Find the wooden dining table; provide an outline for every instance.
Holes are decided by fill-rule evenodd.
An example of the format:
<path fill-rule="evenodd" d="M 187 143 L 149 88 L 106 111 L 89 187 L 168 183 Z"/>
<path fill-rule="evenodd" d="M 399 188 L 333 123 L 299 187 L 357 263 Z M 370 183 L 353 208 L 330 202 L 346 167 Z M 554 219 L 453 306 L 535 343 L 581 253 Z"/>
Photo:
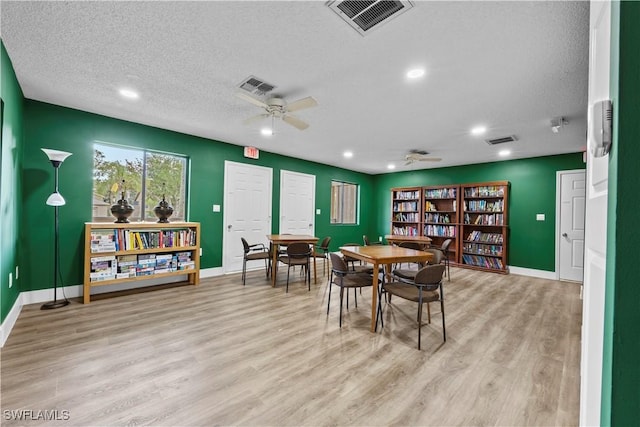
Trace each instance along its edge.
<path fill-rule="evenodd" d="M 433 259 L 433 254 L 429 252 L 389 245 L 371 245 L 369 246 L 346 246 L 340 247 L 340 251 L 344 255 L 373 265 L 373 278 L 371 312 L 371 332 L 376 332 L 376 316 L 378 300 L 379 269 L 380 265 L 384 265 L 385 274 L 388 279 L 391 274 L 391 265 L 395 263 L 417 262 L 421 262 L 425 263 Z"/>
<path fill-rule="evenodd" d="M 316 244 L 319 239 L 315 236 L 307 235 L 281 234 L 270 234 L 265 236 L 271 242 L 272 248 L 272 287 L 275 287 L 276 283 L 278 260 L 278 254 L 280 245 L 287 245 L 293 243 L 299 242 L 311 244 Z M 316 258 L 313 256 L 314 268 L 314 283 L 317 284 L 316 262 Z"/>
<path fill-rule="evenodd" d="M 386 235 L 385 238 L 389 243 L 397 245 L 404 242 L 413 242 L 417 243 L 421 245 L 423 249 L 428 248 L 432 242 L 432 239 L 426 236 L 413 236 L 391 235 Z"/>

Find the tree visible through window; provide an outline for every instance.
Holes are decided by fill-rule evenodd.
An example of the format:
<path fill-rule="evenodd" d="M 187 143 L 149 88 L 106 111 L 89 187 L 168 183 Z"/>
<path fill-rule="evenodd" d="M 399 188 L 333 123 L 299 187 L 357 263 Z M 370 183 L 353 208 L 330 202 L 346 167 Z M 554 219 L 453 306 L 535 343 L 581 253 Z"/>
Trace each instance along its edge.
<path fill-rule="evenodd" d="M 128 203 L 135 208 L 129 220 L 140 220 L 153 221 L 157 220 L 153 210 L 164 197 L 174 210 L 171 220 L 183 221 L 186 217 L 186 182 L 187 158 L 183 156 L 125 147 L 118 147 L 105 144 L 94 144 L 93 202 L 93 221 L 100 222 L 114 221 L 109 208 L 120 199 L 123 192 Z"/>
<path fill-rule="evenodd" d="M 358 185 L 339 181 L 332 181 L 331 194 L 331 223 L 338 224 L 357 224 L 358 191 Z"/>

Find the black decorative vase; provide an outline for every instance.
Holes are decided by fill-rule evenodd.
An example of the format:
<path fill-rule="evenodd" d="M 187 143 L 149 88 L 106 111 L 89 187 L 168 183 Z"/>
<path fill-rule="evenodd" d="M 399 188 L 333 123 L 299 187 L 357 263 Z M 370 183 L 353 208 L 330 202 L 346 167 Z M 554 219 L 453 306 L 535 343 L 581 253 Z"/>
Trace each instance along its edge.
<path fill-rule="evenodd" d="M 158 223 L 169 223 L 168 218 L 173 214 L 173 209 L 165 199 L 164 195 L 163 198 L 159 203 L 154 209 L 155 215 L 159 218 Z"/>
<path fill-rule="evenodd" d="M 129 223 L 128 217 L 131 215 L 134 209 L 128 202 L 125 198 L 123 191 L 120 201 L 119 199 L 116 204 L 112 205 L 110 210 L 113 216 L 117 218 L 116 223 Z"/>

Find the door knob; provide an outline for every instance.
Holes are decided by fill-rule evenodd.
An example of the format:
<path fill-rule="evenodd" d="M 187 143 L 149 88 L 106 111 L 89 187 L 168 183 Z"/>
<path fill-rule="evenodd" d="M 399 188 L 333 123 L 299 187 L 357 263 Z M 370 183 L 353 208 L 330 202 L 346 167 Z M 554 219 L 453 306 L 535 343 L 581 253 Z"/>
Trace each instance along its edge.
<path fill-rule="evenodd" d="M 566 237 L 564 238 L 568 237 L 568 234 L 567 233 L 562 233 L 562 237 Z"/>
<path fill-rule="evenodd" d="M 228 225 L 228 230 L 230 231 L 232 227 L 232 225 Z"/>

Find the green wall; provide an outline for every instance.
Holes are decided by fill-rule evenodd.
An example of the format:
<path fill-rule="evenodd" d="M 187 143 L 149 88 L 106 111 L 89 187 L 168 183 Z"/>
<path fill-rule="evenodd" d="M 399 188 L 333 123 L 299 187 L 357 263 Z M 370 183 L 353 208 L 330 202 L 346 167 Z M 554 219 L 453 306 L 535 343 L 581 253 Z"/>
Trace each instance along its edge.
<path fill-rule="evenodd" d="M 640 2 L 612 2 L 611 83 L 611 94 L 614 116 L 613 144 L 609 159 L 609 194 L 607 237 L 607 271 L 605 291 L 605 315 L 603 353 L 601 426 L 637 426 L 640 419 L 640 369 L 638 358 L 640 351 L 640 338 L 638 332 L 640 321 L 640 292 L 637 263 L 637 245 L 640 240 L 640 230 L 637 219 L 640 178 L 638 171 L 640 158 L 640 73 Z"/>
<path fill-rule="evenodd" d="M 378 235 L 388 234 L 390 230 L 391 210 L 390 189 L 394 187 L 421 186 L 470 183 L 492 181 L 509 181 L 511 185 L 509 197 L 509 232 L 508 265 L 555 272 L 555 228 L 556 206 L 556 172 L 560 170 L 584 169 L 585 165 L 582 160 L 582 153 L 561 155 L 433 169 L 419 170 L 401 173 L 384 174 L 376 176 L 376 225 Z M 536 216 L 539 212 L 546 215 L 546 221 L 536 221 Z"/>
<path fill-rule="evenodd" d="M 21 218 L 20 220 L 21 208 L 20 198 L 21 190 L 21 162 L 23 118 L 23 95 L 16 78 L 14 70 L 3 44 L 0 40 L 0 73 L 1 77 L 0 96 L 4 104 L 0 153 L 0 215 L 1 219 L 0 224 L 0 322 L 3 322 L 16 301 L 20 292 L 23 275 L 25 271 L 24 265 L 19 265 Z M 15 278 L 16 266 L 22 267 L 18 279 Z M 12 287 L 9 288 L 9 274 L 13 275 Z"/>
<path fill-rule="evenodd" d="M 60 166 L 60 191 L 68 203 L 60 209 L 62 285 L 67 286 L 82 283 L 83 253 L 83 223 L 91 220 L 93 142 L 98 141 L 184 154 L 190 158 L 189 220 L 201 223 L 203 255 L 201 261 L 201 268 L 219 267 L 222 263 L 222 248 L 223 212 L 212 213 L 212 204 L 223 204 L 224 160 L 256 164 L 273 168 L 273 218 L 279 218 L 279 185 L 281 169 L 316 175 L 316 207 L 321 209 L 322 214 L 316 216 L 316 236 L 332 235 L 332 248 L 337 248 L 340 243 L 353 240 L 359 241 L 373 227 L 370 217 L 363 214 L 359 225 L 347 226 L 330 225 L 330 180 L 337 179 L 360 184 L 362 200 L 370 200 L 373 196 L 373 176 L 261 151 L 259 161 L 243 158 L 243 147 L 228 144 L 115 119 L 26 99 L 24 109 L 25 121 L 24 168 L 24 249 L 27 254 L 42 253 L 44 257 L 25 256 L 25 270 L 24 291 L 52 287 L 53 260 L 47 255 L 53 253 L 53 210 L 43 203 L 53 189 L 53 170 L 40 148 L 58 149 L 74 153 Z M 273 231 L 277 232 L 279 224 L 274 220 Z"/>

